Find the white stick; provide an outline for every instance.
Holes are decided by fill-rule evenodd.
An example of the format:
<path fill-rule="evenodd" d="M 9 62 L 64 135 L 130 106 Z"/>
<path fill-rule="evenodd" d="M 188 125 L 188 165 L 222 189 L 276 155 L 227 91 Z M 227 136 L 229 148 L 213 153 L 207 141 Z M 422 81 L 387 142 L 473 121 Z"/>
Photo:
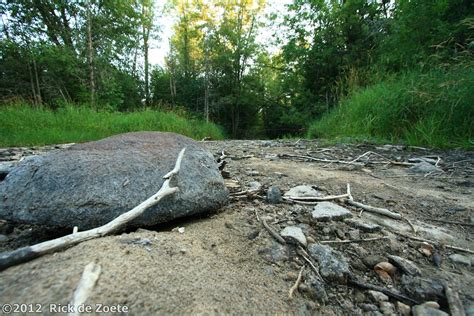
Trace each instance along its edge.
<path fill-rule="evenodd" d="M 100 275 L 101 271 L 101 266 L 93 262 L 89 262 L 84 269 L 82 276 L 80 280 L 74 293 L 73 298 L 70 304 L 74 307 L 72 312 L 67 314 L 70 316 L 80 315 L 78 308 L 81 305 L 85 303 L 94 287 Z"/>
<path fill-rule="evenodd" d="M 158 203 L 161 199 L 178 191 L 178 187 L 170 187 L 170 183 L 171 177 L 179 172 L 185 149 L 184 147 L 179 154 L 174 169 L 164 176 L 165 181 L 159 191 L 131 210 L 122 214 L 110 222 L 102 226 L 89 230 L 79 232 L 41 243 L 31 246 L 24 247 L 13 251 L 0 254 L 0 271 L 14 265 L 28 261 L 32 259 L 48 253 L 63 249 L 81 242 L 110 234 L 129 222 L 141 215 L 148 208 Z"/>

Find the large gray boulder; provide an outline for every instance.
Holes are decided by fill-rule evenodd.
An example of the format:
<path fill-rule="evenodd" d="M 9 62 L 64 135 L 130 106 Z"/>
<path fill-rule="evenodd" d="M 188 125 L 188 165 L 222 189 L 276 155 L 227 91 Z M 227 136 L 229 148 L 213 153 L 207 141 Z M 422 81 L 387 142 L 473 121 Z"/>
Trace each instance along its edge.
<path fill-rule="evenodd" d="M 82 230 L 100 226 L 112 220 L 121 214 L 128 211 L 158 191 L 164 181 L 163 176 L 173 169 L 177 156 L 182 148 L 187 147 L 179 174 L 173 177 L 172 183 L 180 188 L 178 192 L 165 198 L 132 222 L 131 226 L 149 226 L 185 216 L 216 210 L 228 201 L 228 192 L 212 155 L 200 147 L 198 143 L 189 138 L 172 133 L 150 132 L 136 132 L 118 135 L 93 142 L 78 144 L 63 150 L 26 159 L 17 165 L 0 184 L 0 218 L 18 222 L 40 224 L 52 227 L 70 227 L 77 226 Z"/>

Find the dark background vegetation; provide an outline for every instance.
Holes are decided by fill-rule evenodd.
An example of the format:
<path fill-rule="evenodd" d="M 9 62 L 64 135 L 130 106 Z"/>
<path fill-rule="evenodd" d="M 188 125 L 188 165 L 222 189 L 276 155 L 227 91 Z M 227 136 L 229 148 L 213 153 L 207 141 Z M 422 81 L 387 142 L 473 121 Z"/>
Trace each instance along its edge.
<path fill-rule="evenodd" d="M 96 0 L 85 1 L 47 0 L 3 0 L 0 5 L 2 16 L 2 36 L 0 44 L 0 134 L 5 145 L 94 139 L 113 133 L 139 129 L 164 129 L 162 120 L 175 120 L 152 112 L 172 111 L 190 121 L 190 125 L 208 126 L 199 132 L 188 128 L 185 133 L 196 138 L 207 133 L 214 138 L 268 138 L 300 136 L 400 142 L 411 144 L 445 147 L 472 147 L 474 140 L 474 2 L 467 0 L 403 0 L 395 1 L 341 0 L 294 0 L 285 11 L 264 17 L 264 1 L 248 0 L 172 0 L 162 14 L 175 16 L 174 33 L 170 41 L 171 48 L 164 67 L 150 67 L 148 60 L 150 40 L 159 40 L 160 16 L 155 12 L 153 0 L 118 1 Z M 274 43 L 281 48 L 273 53 L 256 39 L 264 23 L 272 26 Z M 59 124 L 51 140 L 47 135 L 31 140 L 32 130 L 20 137 L 22 128 L 49 129 Z M 69 119 L 97 122 L 89 125 L 63 123 Z M 94 126 L 108 126 L 105 132 L 93 134 Z M 72 136 L 59 137 L 69 127 Z"/>

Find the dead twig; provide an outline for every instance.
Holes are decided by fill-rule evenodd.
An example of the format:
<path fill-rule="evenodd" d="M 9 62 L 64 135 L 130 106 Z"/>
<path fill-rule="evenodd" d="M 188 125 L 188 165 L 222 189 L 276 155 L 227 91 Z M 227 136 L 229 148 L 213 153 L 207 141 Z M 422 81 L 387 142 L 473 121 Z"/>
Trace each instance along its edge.
<path fill-rule="evenodd" d="M 408 235 L 397 231 L 391 231 L 394 233 L 405 238 L 406 238 L 422 242 L 430 243 L 439 246 L 439 243 L 434 241 L 417 237 Z M 443 248 L 444 247 L 448 249 L 455 250 L 472 254 L 474 254 L 474 251 L 473 251 L 469 249 L 458 247 L 450 245 L 443 244 Z"/>
<path fill-rule="evenodd" d="M 354 276 L 352 276 L 348 278 L 348 283 L 359 288 L 364 289 L 377 291 L 383 293 L 388 296 L 394 298 L 399 301 L 404 302 L 410 305 L 417 305 L 421 303 L 417 301 L 400 293 L 390 290 L 386 288 L 366 283 L 361 282 L 357 280 L 356 280 Z"/>
<path fill-rule="evenodd" d="M 399 220 L 402 219 L 402 215 L 394 212 L 389 211 L 388 209 L 375 207 L 367 205 L 354 201 L 355 200 L 346 199 L 345 202 L 350 205 L 355 206 L 369 212 L 375 213 Z"/>
<path fill-rule="evenodd" d="M 262 223 L 264 227 L 265 227 L 272 237 L 274 237 L 278 242 L 282 244 L 286 244 L 286 242 L 274 229 L 269 226 L 265 219 L 262 219 Z"/>
<path fill-rule="evenodd" d="M 408 218 L 404 218 L 404 219 L 409 225 L 413 231 L 414 234 L 417 234 L 417 231 L 415 227 L 412 223 Z"/>
<path fill-rule="evenodd" d="M 299 255 L 308 263 L 322 283 L 325 283 L 324 279 L 323 279 L 318 270 L 311 260 L 308 258 L 310 257 L 308 253 L 299 245 L 298 247 Z"/>
<path fill-rule="evenodd" d="M 297 201 L 304 201 L 302 202 L 311 201 L 324 201 L 335 200 L 349 197 L 349 195 L 347 194 L 341 194 L 343 195 L 339 195 L 320 197 L 310 196 L 304 197 L 284 196 L 283 199 L 296 202 Z"/>
<path fill-rule="evenodd" d="M 13 251 L 0 254 L 0 271 L 17 264 L 25 262 L 48 253 L 67 248 L 84 241 L 107 235 L 119 229 L 129 222 L 141 215 L 148 208 L 158 203 L 161 199 L 178 191 L 178 187 L 171 187 L 170 183 L 172 176 L 178 173 L 180 169 L 182 160 L 186 149 L 184 147 L 179 154 L 173 170 L 168 173 L 163 177 L 165 180 L 158 192 L 131 210 L 122 214 L 110 222 L 102 226 L 89 230 L 67 235 L 59 238 L 47 241 L 31 246 L 24 247 Z"/>
<path fill-rule="evenodd" d="M 91 262 L 85 266 L 82 276 L 80 280 L 74 293 L 73 298 L 70 304 L 75 307 L 72 309 L 75 310 L 67 315 L 71 316 L 76 315 L 80 315 L 78 307 L 86 302 L 96 283 L 100 275 L 101 271 L 101 266 L 93 262 Z"/>
<path fill-rule="evenodd" d="M 344 240 L 339 240 L 323 241 L 319 241 L 320 244 L 345 244 L 363 242 L 375 241 L 380 240 L 389 239 L 389 237 L 385 236 L 383 236 L 381 237 L 368 238 L 362 239 Z"/>
<path fill-rule="evenodd" d="M 292 287 L 290 288 L 289 293 L 289 299 L 291 299 L 293 298 L 293 294 L 296 289 L 297 289 L 301 282 L 302 278 L 302 275 L 305 267 L 303 264 L 302 268 L 301 268 L 296 281 Z"/>

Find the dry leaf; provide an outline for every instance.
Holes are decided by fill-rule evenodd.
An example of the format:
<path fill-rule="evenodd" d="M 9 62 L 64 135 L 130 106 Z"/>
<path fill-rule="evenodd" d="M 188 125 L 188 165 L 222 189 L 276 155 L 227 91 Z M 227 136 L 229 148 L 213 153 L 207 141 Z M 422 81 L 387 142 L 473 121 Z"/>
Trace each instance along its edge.
<path fill-rule="evenodd" d="M 424 242 L 420 244 L 420 248 L 418 250 L 419 252 L 428 257 L 432 256 L 434 249 L 434 248 L 431 244 Z"/>
<path fill-rule="evenodd" d="M 396 270 L 396 269 L 391 263 L 387 262 L 379 262 L 376 266 L 375 264 L 374 270 L 378 275 L 381 280 L 388 283 L 388 282 L 392 282 L 392 278 L 391 277 L 395 274 Z"/>

